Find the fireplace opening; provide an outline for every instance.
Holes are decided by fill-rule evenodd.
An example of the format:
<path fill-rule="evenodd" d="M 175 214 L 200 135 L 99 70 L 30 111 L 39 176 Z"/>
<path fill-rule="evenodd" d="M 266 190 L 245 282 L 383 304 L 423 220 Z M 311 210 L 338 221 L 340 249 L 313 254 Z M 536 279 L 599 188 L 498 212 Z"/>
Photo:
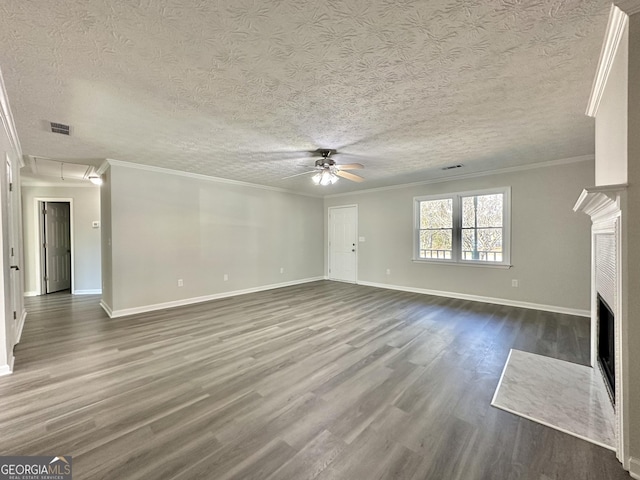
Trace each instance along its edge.
<path fill-rule="evenodd" d="M 612 402 L 615 406 L 615 344 L 614 315 L 611 309 L 604 299 L 598 293 L 597 298 L 598 339 L 598 362 L 602 371 Z"/>

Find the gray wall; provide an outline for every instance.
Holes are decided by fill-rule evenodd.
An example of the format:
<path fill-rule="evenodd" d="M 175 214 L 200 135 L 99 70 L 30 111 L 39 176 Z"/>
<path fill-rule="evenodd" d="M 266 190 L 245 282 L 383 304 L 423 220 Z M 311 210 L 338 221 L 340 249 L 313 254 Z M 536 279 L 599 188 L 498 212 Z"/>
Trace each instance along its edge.
<path fill-rule="evenodd" d="M 594 183 L 594 163 L 589 161 L 564 165 L 429 184 L 350 195 L 325 198 L 325 216 L 327 207 L 354 204 L 358 204 L 359 226 L 358 234 L 365 237 L 365 242 L 359 244 L 358 281 L 487 297 L 572 309 L 588 310 L 590 305 L 590 220 L 583 215 L 576 215 L 571 209 L 583 188 Z M 413 237 L 413 197 L 417 196 L 491 188 L 506 186 L 512 187 L 512 220 L 511 269 L 450 265 L 438 265 L 412 261 Z M 519 288 L 511 287 L 511 279 L 519 279 Z M 392 274 L 386 275 L 386 269 L 390 269 Z"/>
<path fill-rule="evenodd" d="M 629 347 L 628 369 L 629 375 L 629 397 L 626 402 L 629 406 L 630 434 L 630 455 L 634 460 L 635 474 L 640 476 L 640 367 L 640 290 L 640 253 L 636 247 L 640 245 L 640 91 L 638 87 L 640 83 L 640 13 L 630 17 L 629 28 L 628 85 L 633 87 L 628 90 L 628 142 L 627 146 L 628 168 L 627 212 L 622 222 L 626 227 L 626 240 L 623 235 L 623 264 L 626 272 L 623 279 L 627 286 L 628 309 L 627 316 L 628 331 L 627 340 Z"/>
<path fill-rule="evenodd" d="M 73 239 L 74 269 L 73 274 L 74 288 L 77 293 L 98 293 L 101 287 L 101 250 L 100 229 L 92 228 L 92 222 L 100 219 L 100 196 L 99 187 L 64 187 L 22 186 L 22 195 L 23 221 L 25 251 L 25 293 L 32 294 L 38 290 L 36 271 L 36 267 L 38 260 L 37 247 L 38 239 L 37 220 L 35 208 L 35 198 L 72 199 L 73 209 Z"/>
<path fill-rule="evenodd" d="M 112 165 L 110 169 L 112 292 L 110 308 L 114 311 L 143 307 L 318 277 L 323 275 L 323 223 L 322 200 L 283 192 L 187 177 L 170 173 Z M 177 287 L 177 279 L 183 279 L 184 287 Z M 228 274 L 228 281 L 223 280 L 223 274 Z"/>
<path fill-rule="evenodd" d="M 113 305 L 112 288 L 112 240 L 111 238 L 112 234 L 111 195 L 111 170 L 107 168 L 107 171 L 102 175 L 103 183 L 100 188 L 101 200 L 100 204 L 101 212 L 101 234 L 102 278 L 101 282 L 102 288 L 102 303 L 109 308 Z"/>

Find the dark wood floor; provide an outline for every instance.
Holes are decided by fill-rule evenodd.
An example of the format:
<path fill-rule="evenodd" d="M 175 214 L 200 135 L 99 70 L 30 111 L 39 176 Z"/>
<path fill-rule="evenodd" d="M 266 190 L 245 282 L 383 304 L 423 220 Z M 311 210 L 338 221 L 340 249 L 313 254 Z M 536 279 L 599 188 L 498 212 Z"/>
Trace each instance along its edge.
<path fill-rule="evenodd" d="M 16 348 L 15 374 L 0 378 L 0 454 L 73 455 L 74 479 L 364 479 L 473 479 L 600 480 L 629 478 L 610 451 L 489 406 L 510 347 L 581 363 L 588 361 L 589 327 L 585 318 L 329 282 L 319 282 L 174 309 L 110 320 L 98 306 L 98 296 L 52 295 L 28 299 L 28 317 L 21 343 Z"/>

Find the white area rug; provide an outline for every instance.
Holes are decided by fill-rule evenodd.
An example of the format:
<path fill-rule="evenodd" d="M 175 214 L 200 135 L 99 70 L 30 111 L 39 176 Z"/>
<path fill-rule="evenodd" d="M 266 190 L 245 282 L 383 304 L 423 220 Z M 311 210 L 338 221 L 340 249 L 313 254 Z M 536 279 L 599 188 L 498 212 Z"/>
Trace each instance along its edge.
<path fill-rule="evenodd" d="M 506 363 L 491 405 L 504 410 L 610 449 L 615 449 L 614 411 L 601 376 L 592 368 L 552 358 L 512 349 Z"/>

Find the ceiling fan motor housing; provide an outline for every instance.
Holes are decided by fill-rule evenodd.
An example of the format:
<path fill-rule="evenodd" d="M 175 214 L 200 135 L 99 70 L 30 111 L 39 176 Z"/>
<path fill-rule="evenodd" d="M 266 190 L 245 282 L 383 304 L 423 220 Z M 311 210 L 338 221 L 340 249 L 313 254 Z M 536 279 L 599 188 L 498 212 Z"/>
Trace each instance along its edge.
<path fill-rule="evenodd" d="M 335 165 L 335 161 L 326 157 L 321 158 L 323 159 L 318 159 L 315 163 L 316 168 L 317 167 L 321 167 L 326 168 L 331 167 Z"/>

